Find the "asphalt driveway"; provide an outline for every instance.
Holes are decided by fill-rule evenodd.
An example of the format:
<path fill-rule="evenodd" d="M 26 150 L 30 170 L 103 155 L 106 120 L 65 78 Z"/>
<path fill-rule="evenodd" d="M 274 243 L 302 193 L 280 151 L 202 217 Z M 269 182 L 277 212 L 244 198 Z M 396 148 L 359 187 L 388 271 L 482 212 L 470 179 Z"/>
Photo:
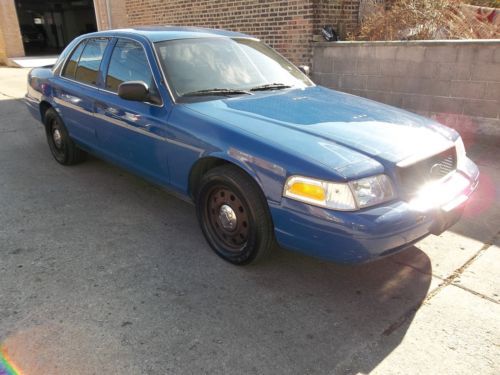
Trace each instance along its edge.
<path fill-rule="evenodd" d="M 500 285 L 498 281 L 500 258 L 500 144 L 471 139 L 468 152 L 479 165 L 482 175 L 479 189 L 469 205 L 463 220 L 439 237 L 429 237 L 404 253 L 368 265 L 353 267 L 335 265 L 276 248 L 270 259 L 259 265 L 241 268 L 226 264 L 211 252 L 198 227 L 193 207 L 139 178 L 95 158 L 75 167 L 62 167 L 52 159 L 40 123 L 30 117 L 19 98 L 24 95 L 27 70 L 0 68 L 0 343 L 4 356 L 24 374 L 354 374 L 359 373 L 390 374 L 444 373 L 451 374 L 500 374 Z"/>

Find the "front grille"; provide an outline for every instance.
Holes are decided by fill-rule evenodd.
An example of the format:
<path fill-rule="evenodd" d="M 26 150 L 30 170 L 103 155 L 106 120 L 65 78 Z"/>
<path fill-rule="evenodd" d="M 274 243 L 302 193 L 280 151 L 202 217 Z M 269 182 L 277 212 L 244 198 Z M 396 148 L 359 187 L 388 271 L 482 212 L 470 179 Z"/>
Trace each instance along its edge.
<path fill-rule="evenodd" d="M 412 196 L 426 183 L 440 179 L 456 169 L 457 160 L 455 147 L 452 147 L 440 153 L 423 160 L 417 162 L 411 165 L 403 167 L 398 167 L 398 175 L 402 190 L 403 195 L 407 198 Z"/>

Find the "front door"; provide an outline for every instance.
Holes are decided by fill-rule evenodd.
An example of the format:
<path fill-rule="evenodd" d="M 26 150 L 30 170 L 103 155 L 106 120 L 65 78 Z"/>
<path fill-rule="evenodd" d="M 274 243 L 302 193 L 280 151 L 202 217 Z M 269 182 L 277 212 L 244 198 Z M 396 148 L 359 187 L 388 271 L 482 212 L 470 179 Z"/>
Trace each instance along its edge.
<path fill-rule="evenodd" d="M 116 162 L 162 185 L 169 185 L 169 173 L 167 156 L 168 142 L 168 129 L 167 122 L 168 112 L 162 100 L 143 46 L 137 41 L 129 39 L 118 39 L 113 49 L 105 75 L 105 82 L 95 106 L 96 128 L 99 147 L 101 151 Z M 145 102 L 131 101 L 120 98 L 117 94 L 118 86 L 125 81 L 142 81 L 148 85 L 150 94 L 149 100 Z"/>

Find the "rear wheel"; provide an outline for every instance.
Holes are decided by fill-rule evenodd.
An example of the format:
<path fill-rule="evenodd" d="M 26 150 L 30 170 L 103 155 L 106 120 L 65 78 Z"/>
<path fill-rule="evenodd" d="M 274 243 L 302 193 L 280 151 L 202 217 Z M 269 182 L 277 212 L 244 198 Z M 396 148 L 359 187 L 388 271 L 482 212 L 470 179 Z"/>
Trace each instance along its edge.
<path fill-rule="evenodd" d="M 63 165 L 73 165 L 84 161 L 86 157 L 86 153 L 77 146 L 69 136 L 68 132 L 61 118 L 53 108 L 49 108 L 45 113 L 44 118 L 47 140 L 52 154 L 56 160 L 58 162 Z"/>
<path fill-rule="evenodd" d="M 273 226 L 264 197 L 258 186 L 246 173 L 235 167 L 226 165 L 212 169 L 203 176 L 199 186 L 196 201 L 197 215 L 203 232 L 208 242 L 217 255 L 234 264 L 241 265 L 252 263 L 262 259 L 269 251 L 273 243 Z"/>

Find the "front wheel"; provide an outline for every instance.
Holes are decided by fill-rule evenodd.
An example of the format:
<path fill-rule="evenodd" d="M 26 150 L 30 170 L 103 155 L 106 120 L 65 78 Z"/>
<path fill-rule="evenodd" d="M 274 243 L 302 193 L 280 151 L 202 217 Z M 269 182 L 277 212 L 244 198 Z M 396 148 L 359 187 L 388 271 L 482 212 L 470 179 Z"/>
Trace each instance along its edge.
<path fill-rule="evenodd" d="M 236 167 L 227 165 L 212 169 L 203 176 L 196 194 L 196 207 L 198 219 L 205 237 L 215 253 L 227 261 L 237 265 L 243 265 L 256 262 L 261 259 L 268 253 L 274 242 L 272 222 L 265 199 L 261 191 L 254 181 L 244 172 Z"/>

